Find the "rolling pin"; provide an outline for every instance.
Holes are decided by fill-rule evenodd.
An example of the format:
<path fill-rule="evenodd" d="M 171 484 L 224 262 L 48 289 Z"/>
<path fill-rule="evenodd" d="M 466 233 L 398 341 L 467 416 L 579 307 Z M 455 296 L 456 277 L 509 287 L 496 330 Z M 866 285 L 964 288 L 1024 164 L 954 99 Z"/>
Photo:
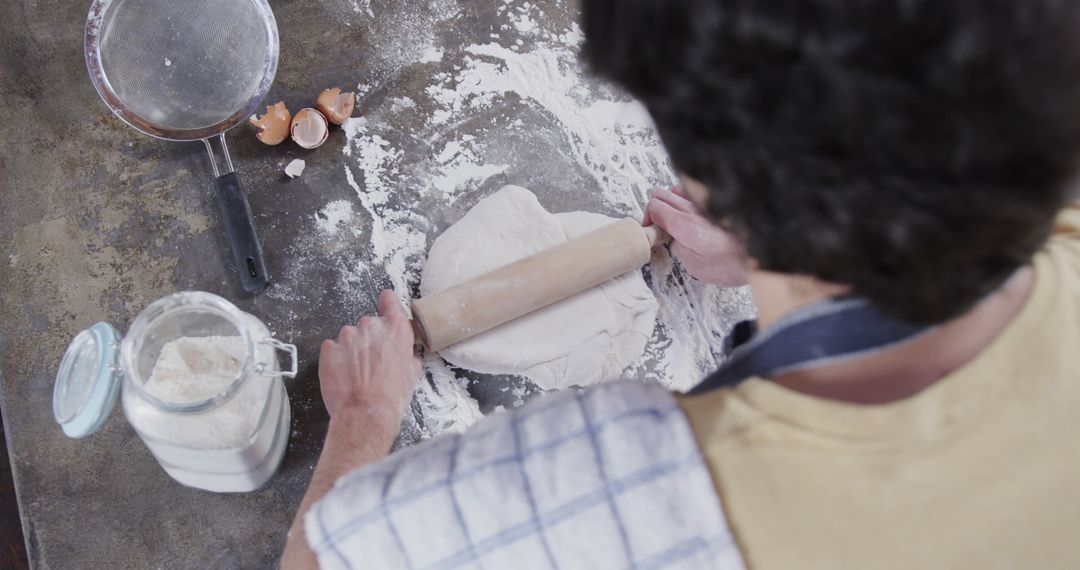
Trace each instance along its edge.
<path fill-rule="evenodd" d="M 411 306 L 418 341 L 429 351 L 437 351 L 550 305 L 649 263 L 652 247 L 662 238 L 656 227 L 642 227 L 636 220 L 626 218 L 426 297 L 414 300 Z"/>

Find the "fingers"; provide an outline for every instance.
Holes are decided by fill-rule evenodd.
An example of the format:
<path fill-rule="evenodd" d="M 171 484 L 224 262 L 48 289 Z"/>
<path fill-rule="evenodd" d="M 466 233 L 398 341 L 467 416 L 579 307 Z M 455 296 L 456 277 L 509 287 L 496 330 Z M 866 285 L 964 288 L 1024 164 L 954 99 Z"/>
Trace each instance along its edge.
<path fill-rule="evenodd" d="M 359 331 L 358 327 L 347 325 L 340 328 L 336 339 L 337 343 L 345 343 L 351 338 L 358 335 Z"/>
<path fill-rule="evenodd" d="M 694 222 L 693 218 L 696 214 L 685 212 L 678 209 L 664 201 L 654 198 L 647 206 L 652 222 L 668 233 L 677 241 L 683 240 L 687 238 Z"/>
<path fill-rule="evenodd" d="M 321 350 L 329 350 L 340 344 L 354 345 L 359 340 L 374 338 L 382 338 L 386 331 L 392 332 L 399 342 L 412 346 L 414 332 L 404 308 L 393 290 L 386 290 L 380 294 L 377 305 L 379 316 L 367 315 L 361 317 L 356 326 L 347 325 L 340 328 L 336 340 L 325 341 Z"/>
<path fill-rule="evenodd" d="M 384 290 L 380 295 L 378 301 L 378 310 L 381 317 L 385 319 L 391 330 L 401 343 L 410 346 L 415 342 L 414 331 L 405 309 L 397 295 L 393 290 Z"/>
<path fill-rule="evenodd" d="M 653 194 L 653 198 L 664 202 L 681 211 L 689 213 L 696 213 L 697 209 L 694 203 L 683 193 L 677 192 L 673 190 L 658 190 Z"/>
<path fill-rule="evenodd" d="M 654 190 L 650 198 L 650 203 L 655 200 L 665 201 L 664 199 L 665 193 L 673 193 L 684 198 L 688 198 L 681 189 L 676 187 L 669 190 L 659 189 Z M 647 204 L 642 222 L 642 226 L 648 227 L 654 224 L 655 222 L 650 212 Z"/>
<path fill-rule="evenodd" d="M 396 316 L 404 318 L 407 317 L 404 308 L 401 303 L 396 294 L 393 290 L 385 290 L 379 294 L 378 303 L 378 312 L 380 316 Z"/>
<path fill-rule="evenodd" d="M 697 208 L 693 202 L 682 188 L 676 187 L 671 189 L 659 189 L 654 192 L 647 206 L 642 225 L 645 227 L 663 222 L 658 222 L 653 214 L 652 206 L 654 202 L 660 202 L 668 205 L 681 212 L 688 213 L 697 213 Z"/>

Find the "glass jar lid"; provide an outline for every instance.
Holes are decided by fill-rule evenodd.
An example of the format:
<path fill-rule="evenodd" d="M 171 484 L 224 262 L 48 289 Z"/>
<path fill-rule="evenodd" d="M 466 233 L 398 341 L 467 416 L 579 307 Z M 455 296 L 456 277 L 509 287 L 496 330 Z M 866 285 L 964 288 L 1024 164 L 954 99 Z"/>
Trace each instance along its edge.
<path fill-rule="evenodd" d="M 108 417 L 116 402 L 120 386 L 119 373 L 115 365 L 120 335 L 109 323 L 100 322 L 78 334 L 67 349 L 61 361 L 54 386 L 53 399 L 53 409 L 54 417 L 68 437 L 80 438 L 97 431 Z"/>

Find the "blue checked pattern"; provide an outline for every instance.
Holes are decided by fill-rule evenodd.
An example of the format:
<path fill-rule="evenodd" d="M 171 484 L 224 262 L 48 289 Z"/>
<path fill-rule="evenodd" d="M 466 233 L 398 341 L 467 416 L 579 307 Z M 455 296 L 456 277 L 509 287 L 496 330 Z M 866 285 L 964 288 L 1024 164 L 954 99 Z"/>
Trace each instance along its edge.
<path fill-rule="evenodd" d="M 744 567 L 707 469 L 687 421 L 671 395 L 659 387 L 635 382 L 619 382 L 549 395 L 513 412 L 492 415 L 464 434 L 447 435 L 399 452 L 380 463 L 349 473 L 305 516 L 306 535 L 323 568 L 438 569 L 710 568 L 740 570 Z"/>

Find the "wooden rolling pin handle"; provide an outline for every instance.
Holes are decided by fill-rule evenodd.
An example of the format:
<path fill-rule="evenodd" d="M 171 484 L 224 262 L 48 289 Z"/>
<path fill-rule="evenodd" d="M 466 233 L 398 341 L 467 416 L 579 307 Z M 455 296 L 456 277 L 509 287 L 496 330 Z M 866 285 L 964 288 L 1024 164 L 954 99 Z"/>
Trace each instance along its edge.
<path fill-rule="evenodd" d="M 424 298 L 414 300 L 412 304 L 414 327 L 418 341 L 430 351 L 437 351 L 569 297 L 649 263 L 652 246 L 664 240 L 663 232 L 654 226 L 644 228 L 635 220 L 623 219 Z"/>
<path fill-rule="evenodd" d="M 651 225 L 646 227 L 642 227 L 642 230 L 645 234 L 650 244 L 650 247 L 655 247 L 659 245 L 665 244 L 671 241 L 672 237 L 662 229 L 655 225 Z"/>

